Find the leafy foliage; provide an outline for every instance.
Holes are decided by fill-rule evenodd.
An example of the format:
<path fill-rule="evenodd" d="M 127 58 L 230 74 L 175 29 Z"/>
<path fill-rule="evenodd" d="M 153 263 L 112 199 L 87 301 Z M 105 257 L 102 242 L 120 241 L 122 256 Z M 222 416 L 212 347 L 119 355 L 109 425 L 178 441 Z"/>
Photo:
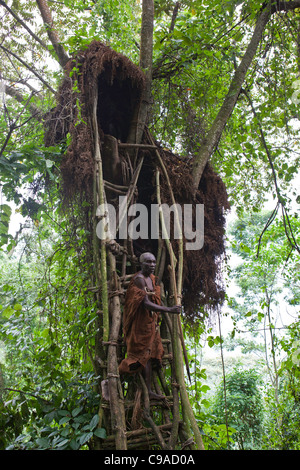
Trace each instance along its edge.
<path fill-rule="evenodd" d="M 268 404 L 268 419 L 266 424 L 267 434 L 272 437 L 269 442 L 264 443 L 265 448 L 270 448 L 270 441 L 272 444 L 272 448 L 287 450 L 299 450 L 299 444 L 300 440 L 299 431 L 300 412 L 299 403 L 299 376 L 300 368 L 299 329 L 299 322 L 293 322 L 289 327 L 287 333 L 280 342 L 282 348 L 286 355 L 279 368 L 280 384 L 278 395 L 269 392 L 266 400 Z"/>
<path fill-rule="evenodd" d="M 69 225 L 61 204 L 59 165 L 66 146 L 46 148 L 44 144 L 44 119 L 55 104 L 55 92 L 62 80 L 63 72 L 35 1 L 19 0 L 0 4 L 1 26 L 1 66 L 0 165 L 2 201 L 0 207 L 1 283 L 0 304 L 0 392 L 2 396 L 0 415 L 0 447 L 14 449 L 67 449 L 94 448 L 97 439 L 105 439 L 105 431 L 98 422 L 99 393 L 96 386 L 98 374 L 95 359 L 97 315 L 88 272 L 92 263 L 85 231 L 80 228 L 79 218 L 88 216 L 88 208 L 69 207 L 73 224 Z M 280 335 L 275 334 L 275 313 L 281 298 L 292 308 L 299 304 L 299 221 L 295 208 L 300 196 L 296 182 L 299 165 L 299 10 L 275 13 L 267 25 L 257 53 L 249 67 L 243 88 L 211 160 L 226 184 L 232 205 L 240 217 L 232 232 L 234 253 L 243 261 L 232 273 L 240 289 L 240 295 L 228 299 L 236 326 L 233 333 L 237 335 L 240 321 L 251 330 L 255 348 L 261 351 L 255 331 L 267 325 L 272 336 L 269 367 L 272 371 L 273 385 L 265 394 L 266 408 L 264 426 L 267 442 L 261 439 L 262 405 L 257 375 L 252 371 L 237 371 L 226 378 L 226 417 L 223 389 L 219 391 L 214 408 L 215 417 L 211 416 L 205 373 L 197 356 L 191 353 L 195 346 L 191 340 L 190 362 L 194 368 L 194 378 L 189 392 L 207 448 L 236 448 L 263 447 L 299 449 L 299 322 L 295 321 Z M 246 50 L 262 5 L 260 0 L 186 0 L 179 3 L 172 0 L 156 0 L 153 60 L 153 105 L 149 127 L 162 144 L 189 157 L 198 153 L 225 97 L 234 73 Z M 95 39 L 103 41 L 138 64 L 141 20 L 141 1 L 64 0 L 49 3 L 59 43 L 70 57 Z M 282 214 L 264 231 L 271 214 L 259 214 L 261 207 L 270 194 Z M 15 235 L 9 230 L 13 207 L 26 221 Z M 208 335 L 209 346 L 218 346 L 222 341 L 220 336 Z M 243 342 L 243 348 L 253 349 L 253 344 Z"/>
<path fill-rule="evenodd" d="M 297 317 L 297 307 L 299 303 L 299 283 L 297 265 L 300 259 L 296 249 L 292 249 L 286 237 L 284 219 L 277 216 L 269 227 L 267 223 L 270 219 L 270 212 L 245 215 L 236 221 L 231 228 L 232 249 L 239 257 L 239 261 L 231 274 L 239 288 L 239 293 L 230 299 L 228 305 L 234 312 L 234 329 L 231 336 L 225 343 L 232 349 L 240 345 L 244 354 L 254 350 L 269 373 L 264 378 L 265 389 L 264 394 L 265 400 L 263 426 L 265 437 L 259 443 L 262 449 L 297 449 L 299 444 L 298 426 L 299 418 L 297 378 L 299 371 L 298 353 L 299 321 L 290 322 L 290 318 Z M 294 218 L 289 221 L 297 243 L 298 242 L 299 224 L 298 218 Z"/>
<path fill-rule="evenodd" d="M 78 449 L 95 439 L 105 437 L 105 430 L 98 427 L 98 418 L 99 395 L 97 391 L 93 361 L 89 359 L 90 349 L 94 347 L 96 313 L 92 294 L 84 293 L 89 283 L 83 258 L 84 240 L 83 234 L 69 233 L 61 217 L 59 226 L 54 220 L 48 219 L 48 224 L 34 225 L 33 233 L 26 235 L 18 245 L 19 252 L 10 257 L 2 255 L 1 278 L 2 286 L 0 318 L 0 329 L 1 347 L 4 351 L 1 370 L 2 386 L 1 427 L 5 432 L 1 437 L 1 448 L 27 449 L 44 448 Z"/>
<path fill-rule="evenodd" d="M 253 370 L 245 371 L 241 370 L 236 371 L 226 376 L 226 394 L 225 396 L 223 382 L 219 387 L 215 402 L 213 406 L 213 413 L 216 417 L 216 421 L 220 424 L 226 422 L 228 428 L 234 429 L 234 440 L 228 438 L 228 446 L 233 448 L 236 444 L 239 450 L 254 449 L 260 447 L 260 442 L 262 430 L 263 408 L 261 393 L 259 389 L 260 381 L 259 375 Z"/>
<path fill-rule="evenodd" d="M 105 429 L 98 427 L 99 417 L 98 412 L 99 395 L 93 391 L 93 378 L 91 374 L 86 374 L 80 377 L 75 377 L 67 383 L 63 380 L 56 380 L 56 386 L 61 386 L 53 393 L 46 382 L 43 384 L 46 389 L 27 392 L 24 386 L 17 396 L 13 390 L 8 393 L 1 414 L 1 428 L 6 429 L 5 436 L 2 436 L 1 442 L 2 448 L 10 437 L 10 444 L 4 448 L 11 450 L 25 450 L 36 449 L 77 450 L 88 444 L 91 445 L 91 440 L 97 438 L 106 438 Z"/>
<path fill-rule="evenodd" d="M 240 289 L 240 293 L 233 299 L 229 299 L 229 304 L 236 312 L 237 318 L 244 318 L 246 325 L 254 330 L 270 313 L 268 320 L 271 324 L 271 317 L 275 323 L 276 308 L 282 298 L 289 304 L 296 306 L 299 298 L 299 285 L 298 272 L 296 267 L 298 263 L 298 252 L 292 249 L 286 236 L 285 220 L 278 217 L 270 227 L 266 227 L 272 213 L 266 212 L 260 214 L 246 215 L 235 222 L 231 229 L 232 241 L 231 245 L 234 253 L 238 255 L 242 261 L 238 263 L 232 274 Z M 297 241 L 299 222 L 297 217 L 290 220 L 290 226 Z"/>

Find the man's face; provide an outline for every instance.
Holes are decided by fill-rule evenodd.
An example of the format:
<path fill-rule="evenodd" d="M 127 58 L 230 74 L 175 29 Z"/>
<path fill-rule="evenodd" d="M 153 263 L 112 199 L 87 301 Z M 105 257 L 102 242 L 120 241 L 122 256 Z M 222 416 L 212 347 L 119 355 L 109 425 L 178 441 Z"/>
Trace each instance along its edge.
<path fill-rule="evenodd" d="M 156 260 L 154 256 L 155 255 L 150 254 L 149 255 L 145 255 L 143 262 L 141 264 L 141 269 L 143 274 L 147 275 L 154 274 L 156 265 Z"/>

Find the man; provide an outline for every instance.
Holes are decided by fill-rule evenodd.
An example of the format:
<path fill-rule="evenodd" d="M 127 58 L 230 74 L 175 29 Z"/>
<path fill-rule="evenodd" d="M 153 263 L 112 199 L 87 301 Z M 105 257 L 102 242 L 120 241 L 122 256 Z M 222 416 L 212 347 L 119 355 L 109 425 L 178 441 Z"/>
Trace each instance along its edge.
<path fill-rule="evenodd" d="M 164 352 L 159 331 L 159 313 L 163 312 L 179 314 L 181 306 L 166 307 L 161 305 L 160 290 L 160 286 L 156 285 L 154 273 L 156 264 L 156 259 L 152 253 L 143 253 L 140 258 L 141 270 L 132 279 L 128 287 L 125 300 L 124 310 L 123 325 L 124 335 L 127 347 L 127 356 L 121 363 L 119 367 L 120 375 L 125 373 L 132 374 L 141 371 L 144 375 L 149 394 L 149 398 L 162 398 L 162 396 L 155 394 L 151 389 L 151 380 L 152 364 L 160 366 Z"/>

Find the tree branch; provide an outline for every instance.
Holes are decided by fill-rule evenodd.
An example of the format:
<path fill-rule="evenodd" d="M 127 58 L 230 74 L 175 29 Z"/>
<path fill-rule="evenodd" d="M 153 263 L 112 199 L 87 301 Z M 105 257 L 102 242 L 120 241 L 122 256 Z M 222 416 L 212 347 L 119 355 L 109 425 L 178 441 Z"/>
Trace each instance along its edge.
<path fill-rule="evenodd" d="M 32 31 L 31 30 L 22 19 L 18 17 L 18 16 L 4 1 L 0 0 L 0 5 L 7 9 L 8 12 L 20 23 L 35 40 L 40 43 L 40 44 L 43 48 L 49 52 L 49 50 L 46 44 Z"/>
<path fill-rule="evenodd" d="M 225 126 L 233 110 L 236 103 L 247 72 L 250 66 L 262 37 L 263 32 L 270 18 L 271 14 L 270 9 L 266 8 L 260 15 L 257 21 L 253 35 L 245 53 L 239 65 L 236 70 L 227 94 L 221 107 L 209 131 L 201 149 L 195 157 L 193 164 L 193 168 L 194 190 L 198 188 L 201 177 L 205 167 L 212 153 L 217 146 Z"/>
<path fill-rule="evenodd" d="M 58 58 L 59 63 L 63 68 L 69 59 L 68 55 L 64 49 L 60 41 L 57 31 L 54 29 L 53 24 L 54 24 L 52 16 L 50 9 L 46 0 L 36 0 L 39 9 L 48 34 L 48 36 L 53 46 L 55 51 Z"/>
<path fill-rule="evenodd" d="M 180 2 L 178 1 L 177 1 L 174 8 L 173 12 L 170 26 L 169 31 L 169 33 L 172 33 L 174 30 L 177 17 L 179 10 L 181 6 Z"/>
<path fill-rule="evenodd" d="M 6 76 L 0 74 L 0 79 L 4 80 L 5 82 L 9 82 L 13 84 L 12 86 L 21 85 L 23 85 L 27 87 L 34 95 L 39 97 L 42 98 L 42 97 L 39 91 L 37 90 L 24 79 L 20 78 L 20 80 L 13 80 L 13 79 Z"/>
<path fill-rule="evenodd" d="M 0 150 L 0 157 L 2 156 L 6 148 L 13 133 L 13 132 L 27 124 L 32 118 L 33 120 L 33 116 L 31 116 L 24 121 L 20 124 L 17 125 L 17 123 L 22 113 L 20 113 L 20 114 L 17 118 L 10 126 L 9 130 L 7 134 L 4 142 Z"/>
<path fill-rule="evenodd" d="M 0 48 L 5 52 L 10 55 L 11 55 L 21 63 L 37 77 L 53 94 L 55 94 L 55 90 L 44 80 L 42 76 L 38 73 L 22 59 L 16 54 L 13 52 L 4 47 L 5 46 L 0 45 Z"/>
<path fill-rule="evenodd" d="M 263 35 L 264 30 L 272 14 L 279 11 L 290 11 L 300 7 L 300 0 L 284 2 L 279 1 L 271 2 L 262 9 L 257 21 L 252 37 L 245 53 L 239 65 L 236 70 L 227 94 L 219 111 L 207 135 L 199 152 L 195 157 L 193 164 L 193 168 L 192 172 L 194 181 L 194 191 L 198 188 L 200 180 L 206 165 L 213 152 L 217 146 L 227 122 L 230 117 L 238 98 L 240 91 L 248 70 L 251 64 Z"/>
<path fill-rule="evenodd" d="M 29 110 L 33 118 L 34 118 L 40 122 L 41 120 L 42 122 L 42 115 L 43 115 L 42 111 L 33 104 L 32 103 L 28 103 L 28 99 L 26 98 L 17 90 L 15 88 L 6 86 L 5 89 L 5 93 L 14 98 L 20 103 L 26 106 L 28 106 L 28 110 Z"/>
<path fill-rule="evenodd" d="M 51 402 L 50 401 L 45 399 L 42 397 L 37 395 L 37 394 L 26 391 L 21 390 L 17 389 L 9 388 L 6 387 L 2 389 L 5 391 L 10 391 L 19 393 L 24 395 L 28 395 L 34 397 L 34 398 L 42 400 L 45 404 L 51 404 Z"/>
<path fill-rule="evenodd" d="M 298 8 L 300 8 L 300 2 L 299 0 L 289 1 L 284 0 L 284 1 L 275 0 L 270 2 L 271 6 L 270 8 L 271 14 L 272 14 L 279 11 L 293 11 Z"/>

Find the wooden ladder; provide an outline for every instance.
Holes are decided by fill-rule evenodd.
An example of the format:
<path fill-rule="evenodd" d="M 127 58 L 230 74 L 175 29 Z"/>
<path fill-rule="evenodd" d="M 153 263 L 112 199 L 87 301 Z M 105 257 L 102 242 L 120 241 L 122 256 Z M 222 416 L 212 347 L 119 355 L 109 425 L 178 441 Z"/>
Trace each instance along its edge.
<path fill-rule="evenodd" d="M 165 395 L 164 399 L 149 400 L 148 392 L 141 374 L 134 375 L 125 380 L 119 376 L 118 365 L 125 356 L 126 346 L 123 340 L 121 330 L 121 304 L 131 275 L 120 277 L 114 272 L 111 279 L 109 292 L 110 302 L 110 337 L 108 342 L 102 346 L 107 347 L 107 359 L 103 366 L 103 375 L 107 380 L 109 392 L 109 401 L 102 398 L 100 407 L 101 425 L 104 422 L 109 434 L 102 444 L 102 448 L 106 450 L 149 449 L 153 446 L 157 446 L 163 450 L 176 448 L 189 447 L 192 443 L 186 435 L 179 419 L 179 403 L 178 386 L 173 365 L 172 341 L 170 327 L 171 323 L 170 319 L 163 316 L 161 326 L 162 341 L 165 352 L 162 361 L 162 368 L 153 372 L 152 385 L 156 393 Z M 174 442 L 174 434 L 180 437 L 180 442 Z M 174 426 L 179 426 L 179 431 L 174 432 Z"/>
<path fill-rule="evenodd" d="M 105 427 L 109 436 L 100 442 L 100 448 L 122 450 L 140 448 L 149 448 L 154 445 L 162 449 L 194 448 L 194 441 L 187 423 L 180 420 L 180 407 L 184 407 L 198 447 L 202 447 L 202 439 L 190 405 L 184 381 L 181 350 L 185 343 L 178 338 L 182 335 L 180 319 L 174 314 L 170 320 L 168 314 L 164 314 L 161 329 L 164 348 L 163 368 L 153 375 L 153 388 L 167 397 L 163 400 L 149 400 L 148 392 L 141 374 L 126 382 L 122 382 L 118 371 L 118 367 L 125 354 L 125 347 L 122 337 L 122 302 L 130 276 L 134 274 L 137 261 L 131 246 L 127 246 L 128 241 L 124 240 L 124 245 L 120 247 L 114 240 L 107 242 L 104 251 L 104 242 L 100 244 L 100 268 L 102 261 L 108 268 L 108 276 L 101 279 L 108 279 L 107 283 L 102 281 L 101 289 L 108 306 L 106 315 L 103 308 L 103 332 L 109 331 L 108 339 L 102 339 L 101 347 L 106 358 L 101 365 L 103 378 L 108 386 L 109 396 L 107 401 L 102 395 L 99 410 L 99 427 Z M 97 192 L 95 201 L 101 201 L 105 195 L 105 183 L 103 179 L 101 153 L 96 129 L 95 174 Z M 153 151 L 169 187 L 170 194 L 174 197 L 165 166 L 151 136 L 149 136 L 149 145 L 121 144 L 117 147 L 129 148 L 133 151 L 143 147 Z M 171 261 L 170 274 L 173 298 L 180 303 L 181 279 L 176 284 L 172 245 L 170 241 L 167 245 Z M 143 156 L 135 160 L 130 184 L 126 193 L 130 202 L 133 198 L 138 179 L 143 163 Z M 167 365 L 169 369 L 169 384 L 167 385 L 166 375 Z M 109 183 L 109 189 L 119 191 L 113 184 Z M 157 168 L 157 188 L 159 188 L 159 172 Z M 127 266 L 129 260 L 132 272 L 128 273 Z M 94 123 L 96 123 L 96 113 L 94 109 Z M 182 255 L 179 260 L 182 267 Z"/>

